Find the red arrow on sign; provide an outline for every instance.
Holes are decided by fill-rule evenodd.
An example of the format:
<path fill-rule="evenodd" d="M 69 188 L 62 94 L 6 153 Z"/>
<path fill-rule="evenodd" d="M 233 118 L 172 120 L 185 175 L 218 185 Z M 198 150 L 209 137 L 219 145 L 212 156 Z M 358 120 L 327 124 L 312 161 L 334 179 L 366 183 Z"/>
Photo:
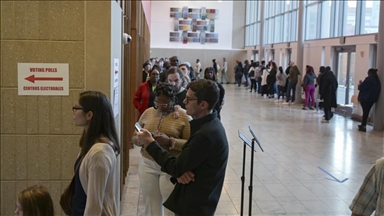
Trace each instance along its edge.
<path fill-rule="evenodd" d="M 63 81 L 63 78 L 61 77 L 35 77 L 35 75 L 31 75 L 31 76 L 25 78 L 25 80 L 27 80 L 33 83 L 35 83 L 35 81 Z"/>

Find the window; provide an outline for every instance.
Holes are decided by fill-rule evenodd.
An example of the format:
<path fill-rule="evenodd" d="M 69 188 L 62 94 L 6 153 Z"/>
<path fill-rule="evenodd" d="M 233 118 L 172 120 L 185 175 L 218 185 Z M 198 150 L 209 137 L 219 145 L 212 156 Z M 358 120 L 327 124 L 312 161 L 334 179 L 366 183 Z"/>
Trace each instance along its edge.
<path fill-rule="evenodd" d="M 341 22 L 343 13 L 341 9 L 342 7 L 343 2 L 339 1 L 334 1 L 332 2 L 331 13 L 331 28 L 330 37 L 338 37 L 342 35 L 342 31 L 341 33 L 340 30 L 342 26 Z"/>
<path fill-rule="evenodd" d="M 283 20 L 281 14 L 280 16 L 276 16 L 275 18 L 273 34 L 274 34 L 274 43 L 278 43 L 282 42 L 282 25 L 280 24 L 284 23 L 281 21 Z"/>
<path fill-rule="evenodd" d="M 360 33 L 363 34 L 377 33 L 378 31 L 379 18 L 380 8 L 380 1 L 378 0 L 365 0 L 367 1 L 362 1 L 362 4 L 361 15 L 362 13 Z"/>
<path fill-rule="evenodd" d="M 254 41 L 254 35 L 255 37 L 254 32 L 254 24 L 252 24 L 251 23 L 249 32 L 250 44 L 251 46 L 255 44 Z"/>
<path fill-rule="evenodd" d="M 328 38 L 330 37 L 331 21 L 331 13 L 332 1 L 325 1 L 321 3 L 321 18 L 320 33 L 320 37 L 323 38 Z"/>
<path fill-rule="evenodd" d="M 290 13 L 286 13 L 285 15 L 284 13 L 284 26 L 282 30 L 283 36 L 283 42 L 287 42 L 291 41 L 289 39 L 289 37 L 291 29 L 291 18 Z"/>
<path fill-rule="evenodd" d="M 261 12 L 260 14 L 261 9 L 260 11 L 261 3 L 261 1 L 257 1 L 257 5 L 255 6 L 257 6 L 257 10 L 253 11 L 257 14 L 257 20 L 255 21 L 261 21 L 261 16 L 260 18 L 261 14 L 260 16 Z"/>
<path fill-rule="evenodd" d="M 255 23 L 254 26 L 255 24 L 254 30 L 255 34 L 254 41 L 254 45 L 259 45 L 260 43 L 260 23 Z"/>
<path fill-rule="evenodd" d="M 308 6 L 306 12 L 306 32 L 305 39 L 317 39 L 318 31 L 318 8 L 318 4 L 313 4 L 315 5 Z"/>
<path fill-rule="evenodd" d="M 250 46 L 250 45 L 249 38 L 250 40 L 249 35 L 249 30 L 250 26 L 246 26 L 245 33 L 245 46 Z"/>
<path fill-rule="evenodd" d="M 292 19 L 291 17 L 292 22 L 291 26 L 292 26 L 290 37 L 290 40 L 288 41 L 297 41 L 298 20 L 298 14 L 297 10 L 296 10 L 291 13 Z"/>
<path fill-rule="evenodd" d="M 349 1 L 344 1 L 343 14 L 343 31 L 342 35 L 344 36 L 355 35 L 356 19 L 356 1 L 354 0 L 347 0 Z"/>
<path fill-rule="evenodd" d="M 246 24 L 247 26 L 250 22 L 250 18 L 251 8 L 250 6 L 252 1 L 247 1 L 246 4 Z"/>
<path fill-rule="evenodd" d="M 264 36 L 264 44 L 269 44 L 269 35 L 270 25 L 269 27 L 270 23 L 270 20 L 268 19 L 266 20 L 265 20 L 264 24 L 264 28 L 263 32 Z"/>

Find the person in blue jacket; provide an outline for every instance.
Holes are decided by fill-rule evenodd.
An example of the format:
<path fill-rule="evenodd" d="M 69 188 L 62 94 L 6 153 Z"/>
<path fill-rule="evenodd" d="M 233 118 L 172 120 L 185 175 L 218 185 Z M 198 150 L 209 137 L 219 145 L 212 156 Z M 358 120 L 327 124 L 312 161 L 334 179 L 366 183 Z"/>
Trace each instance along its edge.
<path fill-rule="evenodd" d="M 362 124 L 358 125 L 359 131 L 367 132 L 366 131 L 366 125 L 370 110 L 373 105 L 378 99 L 380 94 L 381 88 L 381 84 L 377 74 L 377 69 L 372 68 L 368 70 L 368 77 L 366 77 L 364 81 L 359 80 L 359 84 L 358 88 L 359 92 L 358 99 L 360 103 L 363 110 Z"/>

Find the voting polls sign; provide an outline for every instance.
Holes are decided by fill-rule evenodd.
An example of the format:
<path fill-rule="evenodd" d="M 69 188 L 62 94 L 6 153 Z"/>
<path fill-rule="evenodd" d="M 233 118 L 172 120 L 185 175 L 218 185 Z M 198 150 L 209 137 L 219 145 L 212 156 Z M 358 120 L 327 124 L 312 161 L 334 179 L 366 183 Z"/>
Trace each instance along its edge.
<path fill-rule="evenodd" d="M 65 96 L 69 95 L 69 64 L 63 63 L 18 63 L 18 95 L 61 95 Z"/>

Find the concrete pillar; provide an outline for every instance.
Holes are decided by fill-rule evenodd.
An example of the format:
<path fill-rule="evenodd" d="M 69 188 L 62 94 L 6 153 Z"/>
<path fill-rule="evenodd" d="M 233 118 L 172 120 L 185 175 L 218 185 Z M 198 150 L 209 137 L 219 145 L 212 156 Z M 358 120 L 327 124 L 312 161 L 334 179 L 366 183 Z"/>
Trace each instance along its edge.
<path fill-rule="evenodd" d="M 377 61 L 378 75 L 381 81 L 383 87 L 384 75 L 384 60 L 383 62 L 384 54 L 384 3 L 380 1 L 380 10 L 379 25 L 377 51 Z M 383 112 L 384 106 L 384 90 L 382 90 L 378 101 L 375 106 L 374 118 L 373 125 L 373 130 L 378 131 L 382 131 L 384 128 L 384 116 Z"/>
<path fill-rule="evenodd" d="M 299 1 L 298 16 L 298 28 L 297 35 L 298 33 L 297 49 L 297 53 L 296 58 L 294 61 L 299 69 L 302 76 L 300 77 L 304 77 L 305 71 L 303 63 L 304 45 L 304 30 L 305 32 L 304 25 L 304 1 Z M 300 103 L 298 102 L 301 101 L 301 95 L 302 89 L 301 84 L 301 80 L 300 78 L 296 87 L 296 99 L 298 99 L 294 102 Z"/>
<path fill-rule="evenodd" d="M 265 5 L 265 1 L 261 1 L 260 4 L 260 43 L 259 47 L 260 47 L 259 53 L 259 57 L 260 63 L 263 60 L 265 60 L 264 47 L 264 15 Z"/>

